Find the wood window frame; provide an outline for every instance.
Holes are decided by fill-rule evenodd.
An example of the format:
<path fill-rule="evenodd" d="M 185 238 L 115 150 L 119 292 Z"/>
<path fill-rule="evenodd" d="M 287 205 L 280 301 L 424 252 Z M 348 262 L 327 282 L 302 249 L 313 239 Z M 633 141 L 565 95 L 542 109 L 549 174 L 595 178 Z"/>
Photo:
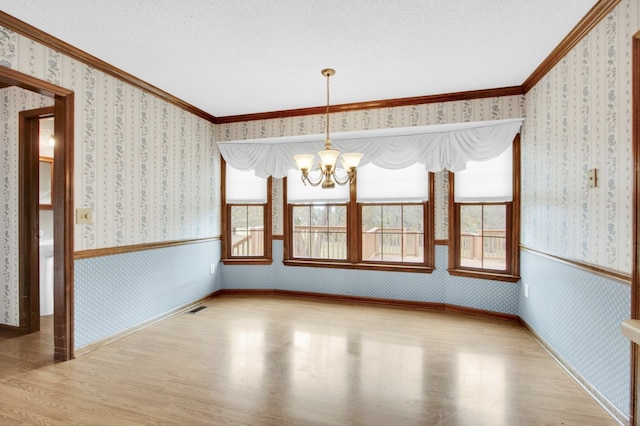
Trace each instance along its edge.
<path fill-rule="evenodd" d="M 350 197 L 347 203 L 347 258 L 339 260 L 321 259 L 301 259 L 292 257 L 292 210 L 294 205 L 289 205 L 287 197 L 287 178 L 283 178 L 284 228 L 284 258 L 283 263 L 288 266 L 295 266 L 371 270 L 405 272 L 430 273 L 434 270 L 435 252 L 435 226 L 434 215 L 435 211 L 433 199 L 435 191 L 435 181 L 433 173 L 429 173 L 429 201 L 424 203 L 425 231 L 424 263 L 419 265 L 397 262 L 364 262 L 361 258 L 361 237 L 360 206 L 357 202 L 356 185 L 355 180 L 350 183 Z"/>
<path fill-rule="evenodd" d="M 222 247 L 222 257 L 221 261 L 226 265 L 268 265 L 272 263 L 272 177 L 267 178 L 267 203 L 261 204 L 226 204 L 226 162 L 221 157 L 221 192 L 222 206 L 221 213 L 222 233 L 221 237 Z M 232 228 L 230 223 L 231 219 L 231 208 L 234 206 L 262 206 L 264 214 L 263 220 L 264 226 L 264 252 L 262 256 L 232 256 L 232 235 Z"/>
<path fill-rule="evenodd" d="M 464 267 L 460 265 L 460 206 L 466 203 L 455 203 L 455 174 L 449 171 L 449 266 L 448 271 L 450 275 L 510 282 L 519 282 L 519 249 L 520 227 L 520 134 L 517 134 L 513 142 L 513 197 L 511 202 L 499 203 L 469 203 L 467 204 L 490 205 L 502 204 L 507 205 L 506 229 L 507 235 L 506 271 L 505 272 L 488 269 Z"/>

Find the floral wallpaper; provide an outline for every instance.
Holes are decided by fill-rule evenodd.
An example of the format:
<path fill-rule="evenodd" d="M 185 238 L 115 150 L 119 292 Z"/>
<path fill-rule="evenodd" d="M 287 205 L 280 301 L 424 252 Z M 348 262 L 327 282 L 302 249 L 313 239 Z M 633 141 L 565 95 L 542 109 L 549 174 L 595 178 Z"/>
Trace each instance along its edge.
<path fill-rule="evenodd" d="M 75 174 L 74 188 L 75 207 L 93 209 L 93 225 L 76 225 L 74 231 L 76 251 L 146 243 L 220 236 L 220 221 L 219 154 L 214 141 L 214 125 L 152 95 L 0 26 L 0 66 L 4 66 L 72 90 L 76 93 L 74 123 Z M 9 235 L 10 243 L 0 242 L 0 256 L 3 260 L 3 306 L 1 323 L 17 325 L 17 257 L 14 246 L 17 233 L 17 203 L 11 197 L 17 197 L 14 180 L 4 181 L 4 174 L 15 175 L 17 156 L 12 148 L 2 152 L 0 171 L 3 175 L 1 197 L 10 197 L 9 210 L 2 215 L 4 235 Z M 1 130 L 6 134 L 6 124 Z"/>
<path fill-rule="evenodd" d="M 343 112 L 334 114 L 330 122 L 330 132 L 338 132 L 452 123 L 517 118 L 524 117 L 524 96 L 509 96 L 426 104 L 402 107 Z M 223 124 L 215 126 L 216 141 L 224 141 L 320 133 L 324 131 L 325 115 L 312 115 L 306 116 Z M 448 240 L 448 177 L 446 173 L 437 173 L 436 177 L 435 214 L 435 239 Z M 282 205 L 274 204 L 274 212 L 281 217 Z"/>
<path fill-rule="evenodd" d="M 26 110 L 53 106 L 53 99 L 42 96 L 32 92 L 13 87 L 0 89 L 2 101 L 0 117 L 0 209 L 2 213 L 0 217 L 0 227 L 3 231 L 0 235 L 0 274 L 2 278 L 2 306 L 0 310 L 0 324 L 18 326 L 19 312 L 18 300 L 19 276 L 18 200 L 19 178 L 19 153 L 18 112 Z"/>
<path fill-rule="evenodd" d="M 272 235 L 277 236 L 284 236 L 283 211 L 283 179 L 272 179 Z"/>
<path fill-rule="evenodd" d="M 213 140 L 213 126 L 202 119 L 172 106 L 161 100 L 92 69 L 85 69 L 82 89 L 87 96 L 81 116 L 83 125 L 81 132 L 82 141 L 76 176 L 82 183 L 76 193 L 76 203 L 94 210 L 94 223 L 76 229 L 76 250 L 195 238 L 219 235 L 218 203 L 219 193 L 219 156 Z"/>
<path fill-rule="evenodd" d="M 631 135 L 631 40 L 639 25 L 638 1 L 624 0 L 602 21 L 558 64 L 526 96 L 525 105 L 526 117 L 522 132 L 522 244 L 537 250 L 626 273 L 631 273 L 632 197 L 633 171 Z M 592 169 L 598 169 L 598 185 L 595 189 L 588 186 L 588 171 Z"/>
<path fill-rule="evenodd" d="M 75 206 L 94 209 L 94 224 L 75 227 L 75 250 L 82 250 L 152 242 L 215 236 L 219 236 L 219 155 L 214 140 L 213 124 L 160 99 L 7 29 L 0 27 L 0 64 L 80 93 L 76 98 L 75 113 Z"/>

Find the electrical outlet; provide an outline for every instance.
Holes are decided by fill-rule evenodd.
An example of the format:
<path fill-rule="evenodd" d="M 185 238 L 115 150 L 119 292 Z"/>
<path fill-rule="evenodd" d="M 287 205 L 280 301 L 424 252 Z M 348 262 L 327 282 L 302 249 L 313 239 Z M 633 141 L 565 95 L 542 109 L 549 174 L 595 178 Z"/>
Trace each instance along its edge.
<path fill-rule="evenodd" d="M 524 297 L 527 298 L 529 297 L 529 286 L 528 284 L 524 284 Z"/>
<path fill-rule="evenodd" d="M 216 264 L 211 264 L 210 267 L 210 274 L 214 274 L 216 269 Z"/>

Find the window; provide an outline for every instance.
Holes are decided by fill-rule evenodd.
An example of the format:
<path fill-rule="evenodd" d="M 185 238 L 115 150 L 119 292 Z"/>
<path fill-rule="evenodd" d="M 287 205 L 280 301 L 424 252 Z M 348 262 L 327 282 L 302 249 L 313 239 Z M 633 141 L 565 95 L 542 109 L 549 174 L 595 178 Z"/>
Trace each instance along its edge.
<path fill-rule="evenodd" d="M 223 249 L 223 263 L 259 263 L 271 263 L 271 179 L 256 177 L 253 171 L 240 171 L 228 165 L 222 161 L 223 177 Z"/>
<path fill-rule="evenodd" d="M 349 211 L 348 206 L 350 190 L 349 185 L 336 187 L 330 190 L 304 185 L 297 170 L 290 170 L 287 179 L 287 196 L 289 224 L 290 231 L 286 237 L 289 242 L 289 260 L 315 260 L 325 262 L 344 262 L 348 260 L 350 255 L 348 248 L 350 235 L 347 224 Z M 316 171 L 311 173 L 320 173 Z"/>
<path fill-rule="evenodd" d="M 316 187 L 304 186 L 297 170 L 291 170 L 287 178 L 285 198 L 287 205 L 285 248 L 285 264 L 296 265 L 336 266 L 354 268 L 430 272 L 433 268 L 433 214 L 431 205 L 428 201 L 429 195 L 433 190 L 431 175 L 419 164 L 396 170 L 388 170 L 369 164 L 358 169 L 356 183 L 327 190 Z"/>
<path fill-rule="evenodd" d="M 362 262 L 401 264 L 409 264 L 425 267 L 432 264 L 431 256 L 425 256 L 433 251 L 432 232 L 425 239 L 425 230 L 434 228 L 428 225 L 428 203 L 430 192 L 430 175 L 420 163 L 403 168 L 390 170 L 369 164 L 358 170 L 357 187 L 357 198 L 359 210 L 360 236 L 360 258 Z M 429 241 L 430 250 L 426 245 Z"/>
<path fill-rule="evenodd" d="M 507 239 L 507 213 L 510 203 L 502 204 L 458 204 L 458 214 L 460 222 L 458 240 L 460 241 L 458 250 L 459 260 L 459 266 L 465 268 L 495 270 L 505 272 L 507 271 L 507 255 L 508 250 Z"/>
<path fill-rule="evenodd" d="M 347 260 L 347 229 L 346 222 L 347 210 L 346 205 L 339 205 L 330 204 L 326 205 L 292 205 L 292 245 L 294 258 Z"/>
<path fill-rule="evenodd" d="M 264 234 L 265 230 L 264 223 L 264 205 L 230 205 L 231 245 L 230 257 L 249 257 L 264 256 Z"/>
<path fill-rule="evenodd" d="M 512 190 L 519 187 L 519 137 L 517 136 L 513 144 L 503 153 L 496 158 L 485 162 L 469 162 L 466 169 L 460 172 L 450 174 L 450 183 L 453 187 L 450 202 L 450 229 L 449 272 L 454 275 L 471 276 L 517 282 L 519 272 L 518 261 L 519 219 L 517 214 L 519 203 L 517 192 Z"/>
<path fill-rule="evenodd" d="M 361 205 L 361 258 L 363 262 L 383 262 L 420 264 L 424 262 L 425 256 L 424 220 L 425 207 L 420 204 L 377 204 L 375 205 Z"/>

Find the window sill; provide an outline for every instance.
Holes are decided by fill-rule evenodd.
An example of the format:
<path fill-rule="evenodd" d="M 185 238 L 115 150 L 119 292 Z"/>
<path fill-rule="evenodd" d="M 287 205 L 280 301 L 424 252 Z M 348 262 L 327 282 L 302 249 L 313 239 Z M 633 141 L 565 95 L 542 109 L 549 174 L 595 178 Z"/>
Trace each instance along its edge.
<path fill-rule="evenodd" d="M 225 258 L 220 261 L 225 265 L 268 265 L 272 264 L 272 259 L 264 258 Z"/>
<path fill-rule="evenodd" d="M 390 271 L 397 272 L 428 273 L 432 273 L 435 268 L 431 267 L 399 264 L 398 265 L 392 264 L 368 263 L 352 263 L 341 261 L 302 260 L 283 260 L 284 265 L 291 266 L 313 267 L 330 268 L 352 269 L 365 270 Z"/>
<path fill-rule="evenodd" d="M 520 280 L 520 276 L 512 275 L 507 273 L 503 273 L 492 271 L 485 271 L 471 270 L 457 269 L 450 268 L 448 271 L 450 275 L 471 278 L 485 279 L 499 281 L 510 282 L 515 283 Z"/>

